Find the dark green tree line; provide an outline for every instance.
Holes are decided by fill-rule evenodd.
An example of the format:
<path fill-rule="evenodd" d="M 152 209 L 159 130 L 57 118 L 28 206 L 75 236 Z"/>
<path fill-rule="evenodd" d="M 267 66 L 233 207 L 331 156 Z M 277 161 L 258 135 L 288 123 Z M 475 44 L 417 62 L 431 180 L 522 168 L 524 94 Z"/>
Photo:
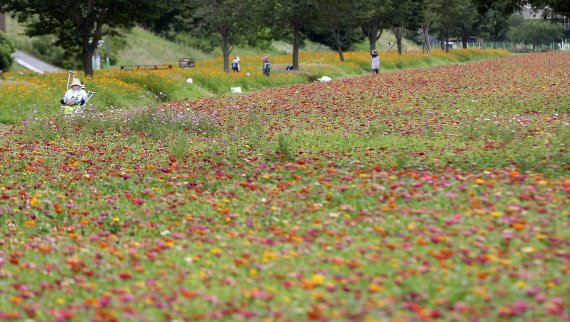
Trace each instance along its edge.
<path fill-rule="evenodd" d="M 465 48 L 469 37 L 505 39 L 510 15 L 528 3 L 553 15 L 570 15 L 570 1 L 565 0 L 351 0 L 326 1 L 322 0 L 212 0 L 208 1 L 192 0 L 119 0 L 0 0 L 0 10 L 10 13 L 27 26 L 26 32 L 29 36 L 54 35 L 57 39 L 56 43 L 71 53 L 81 52 L 84 69 L 87 75 L 93 75 L 92 55 L 103 35 L 110 30 L 114 34 L 118 28 L 141 24 L 161 32 L 169 31 L 208 35 L 210 40 L 217 36 L 224 59 L 224 70 L 229 72 L 229 57 L 235 45 L 246 39 L 251 40 L 251 35 L 259 34 L 276 39 L 286 39 L 292 42 L 292 69 L 299 69 L 299 51 L 303 40 L 309 35 L 334 48 L 339 54 L 340 61 L 344 60 L 344 53 L 350 46 L 364 37 L 368 39 L 370 50 L 376 49 L 376 43 L 383 31 L 390 28 L 394 33 L 399 54 L 403 52 L 402 40 L 406 33 L 418 34 L 424 50 L 431 51 L 429 34 L 438 34 L 443 46 L 451 38 L 461 38 Z"/>
<path fill-rule="evenodd" d="M 8 12 L 18 18 L 19 22 L 26 24 L 26 34 L 30 36 L 36 36 L 52 34 L 57 37 L 56 45 L 59 45 L 70 52 L 81 51 L 85 75 L 93 76 L 92 55 L 103 35 L 107 30 L 104 26 L 112 29 L 133 26 L 137 23 L 160 16 L 167 8 L 166 0 L 143 1 L 133 0 L 0 0 L 0 11 Z"/>

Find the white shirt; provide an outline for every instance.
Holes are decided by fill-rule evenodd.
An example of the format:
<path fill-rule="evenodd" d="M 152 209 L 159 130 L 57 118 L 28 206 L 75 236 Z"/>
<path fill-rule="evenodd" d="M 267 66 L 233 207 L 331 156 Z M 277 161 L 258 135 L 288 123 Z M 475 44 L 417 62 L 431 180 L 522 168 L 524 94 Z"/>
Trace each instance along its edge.
<path fill-rule="evenodd" d="M 234 58 L 233 63 L 237 64 L 237 69 L 239 72 L 240 68 L 240 61 L 239 59 L 235 59 Z"/>
<path fill-rule="evenodd" d="M 371 58 L 372 65 L 371 68 L 374 69 L 380 69 L 380 59 L 379 55 L 376 56 Z"/>
<path fill-rule="evenodd" d="M 76 103 L 81 101 L 81 99 L 85 99 L 87 96 L 87 94 L 85 90 L 80 88 L 77 90 L 72 89 L 74 88 L 70 88 L 65 94 L 63 98 L 64 102 L 66 102 L 66 103 L 71 100 L 74 100 Z"/>

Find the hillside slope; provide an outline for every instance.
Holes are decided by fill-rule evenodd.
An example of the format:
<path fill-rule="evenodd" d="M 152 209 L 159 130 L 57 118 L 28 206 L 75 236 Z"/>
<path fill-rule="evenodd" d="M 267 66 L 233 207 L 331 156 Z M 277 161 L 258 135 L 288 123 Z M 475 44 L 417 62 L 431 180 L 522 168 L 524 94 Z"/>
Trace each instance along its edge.
<path fill-rule="evenodd" d="M 217 49 L 210 53 L 165 39 L 139 27 L 136 27 L 123 32 L 124 36 L 122 40 L 111 39 L 110 50 L 111 54 L 114 58 L 114 65 L 118 66 L 125 65 L 166 64 L 176 64 L 180 58 L 190 57 L 200 60 L 204 60 L 221 56 L 221 51 Z M 7 35 L 14 43 L 17 49 L 31 54 L 50 63 L 63 68 L 73 68 L 69 66 L 62 66 L 68 64 L 64 52 L 59 48 L 54 49 L 51 43 L 55 41 L 54 36 L 34 37 L 30 38 L 24 35 L 25 28 L 17 23 L 15 19 L 8 17 L 7 22 Z M 235 46 L 232 55 L 247 56 L 255 56 L 265 54 L 265 51 L 255 48 L 244 46 Z M 284 54 L 292 52 L 292 45 L 283 41 L 273 41 L 270 51 L 271 54 Z M 312 52 L 333 52 L 329 47 L 306 40 L 302 50 Z M 378 42 L 378 48 L 383 51 L 388 49 L 390 44 L 396 39 L 390 31 L 384 31 L 381 38 Z M 368 42 L 363 42 L 355 46 L 357 51 L 368 51 Z M 403 45 L 409 49 L 418 48 L 413 42 L 406 40 Z M 15 71 L 22 67 L 14 66 Z M 107 48 L 103 45 L 102 52 Z"/>
<path fill-rule="evenodd" d="M 212 58 L 216 55 L 209 54 L 197 49 L 172 42 L 156 35 L 140 27 L 136 27 L 128 31 L 125 35 L 126 46 L 119 51 L 116 56 L 117 60 L 116 65 L 158 64 L 165 63 L 177 63 L 179 58 L 191 57 L 200 60 Z"/>

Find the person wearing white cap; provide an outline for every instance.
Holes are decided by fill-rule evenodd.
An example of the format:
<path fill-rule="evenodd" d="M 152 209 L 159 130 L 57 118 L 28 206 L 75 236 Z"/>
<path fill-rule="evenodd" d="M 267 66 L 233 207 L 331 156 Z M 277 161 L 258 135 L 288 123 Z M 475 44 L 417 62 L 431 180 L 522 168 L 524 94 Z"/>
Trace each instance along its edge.
<path fill-rule="evenodd" d="M 380 68 L 380 58 L 377 50 L 375 48 L 371 53 L 371 65 L 372 73 L 375 74 L 379 74 Z"/>
<path fill-rule="evenodd" d="M 63 104 L 69 106 L 81 105 L 85 103 L 87 95 L 86 91 L 82 87 L 81 80 L 74 78 L 71 84 L 70 89 L 66 92 L 64 96 L 60 101 Z"/>

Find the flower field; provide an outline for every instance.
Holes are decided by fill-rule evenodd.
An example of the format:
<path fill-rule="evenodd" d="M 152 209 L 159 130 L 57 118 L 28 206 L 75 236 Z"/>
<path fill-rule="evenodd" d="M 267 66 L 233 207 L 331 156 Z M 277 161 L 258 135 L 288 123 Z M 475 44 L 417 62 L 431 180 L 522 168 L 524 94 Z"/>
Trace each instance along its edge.
<path fill-rule="evenodd" d="M 195 321 L 199 320 L 248 321 L 570 321 L 570 55 L 566 53 L 541 53 L 436 67 L 384 72 L 379 75 L 259 90 L 246 95 L 213 97 L 192 101 L 168 101 L 159 106 L 109 110 L 76 117 L 30 118 L 20 124 L 0 127 L 0 221 L 0 320 L 67 321 Z"/>
<path fill-rule="evenodd" d="M 78 73 L 88 89 L 97 92 L 90 104 L 100 111 L 116 107 L 146 106 L 160 102 L 208 97 L 230 93 L 230 88 L 239 86 L 245 91 L 249 91 L 295 84 L 311 82 L 324 75 L 340 78 L 371 72 L 368 54 L 363 52 L 346 53 L 346 63 L 340 63 L 337 54 L 302 52 L 300 56 L 302 70 L 297 72 L 285 72 L 285 67 L 290 61 L 290 55 L 285 55 L 272 57 L 273 68 L 271 77 L 265 77 L 261 70 L 261 56 L 242 57 L 242 73 L 234 73 L 228 74 L 223 72 L 223 60 L 219 58 L 197 62 L 196 68 L 183 69 L 177 68 L 162 70 L 107 70 L 97 71 L 94 78 L 88 80 Z M 64 95 L 68 75 L 64 73 L 35 74 L 31 73 L 6 73 L 7 81 L 0 82 L 0 122 L 13 124 L 25 119 L 57 115 L 59 111 L 59 99 Z M 508 55 L 506 50 L 470 50 L 452 51 L 448 54 L 435 50 L 431 56 L 414 53 L 402 56 L 394 52 L 382 53 L 382 68 L 386 70 L 435 65 L 477 60 Z M 189 78 L 193 79 L 192 85 L 185 82 Z"/>

